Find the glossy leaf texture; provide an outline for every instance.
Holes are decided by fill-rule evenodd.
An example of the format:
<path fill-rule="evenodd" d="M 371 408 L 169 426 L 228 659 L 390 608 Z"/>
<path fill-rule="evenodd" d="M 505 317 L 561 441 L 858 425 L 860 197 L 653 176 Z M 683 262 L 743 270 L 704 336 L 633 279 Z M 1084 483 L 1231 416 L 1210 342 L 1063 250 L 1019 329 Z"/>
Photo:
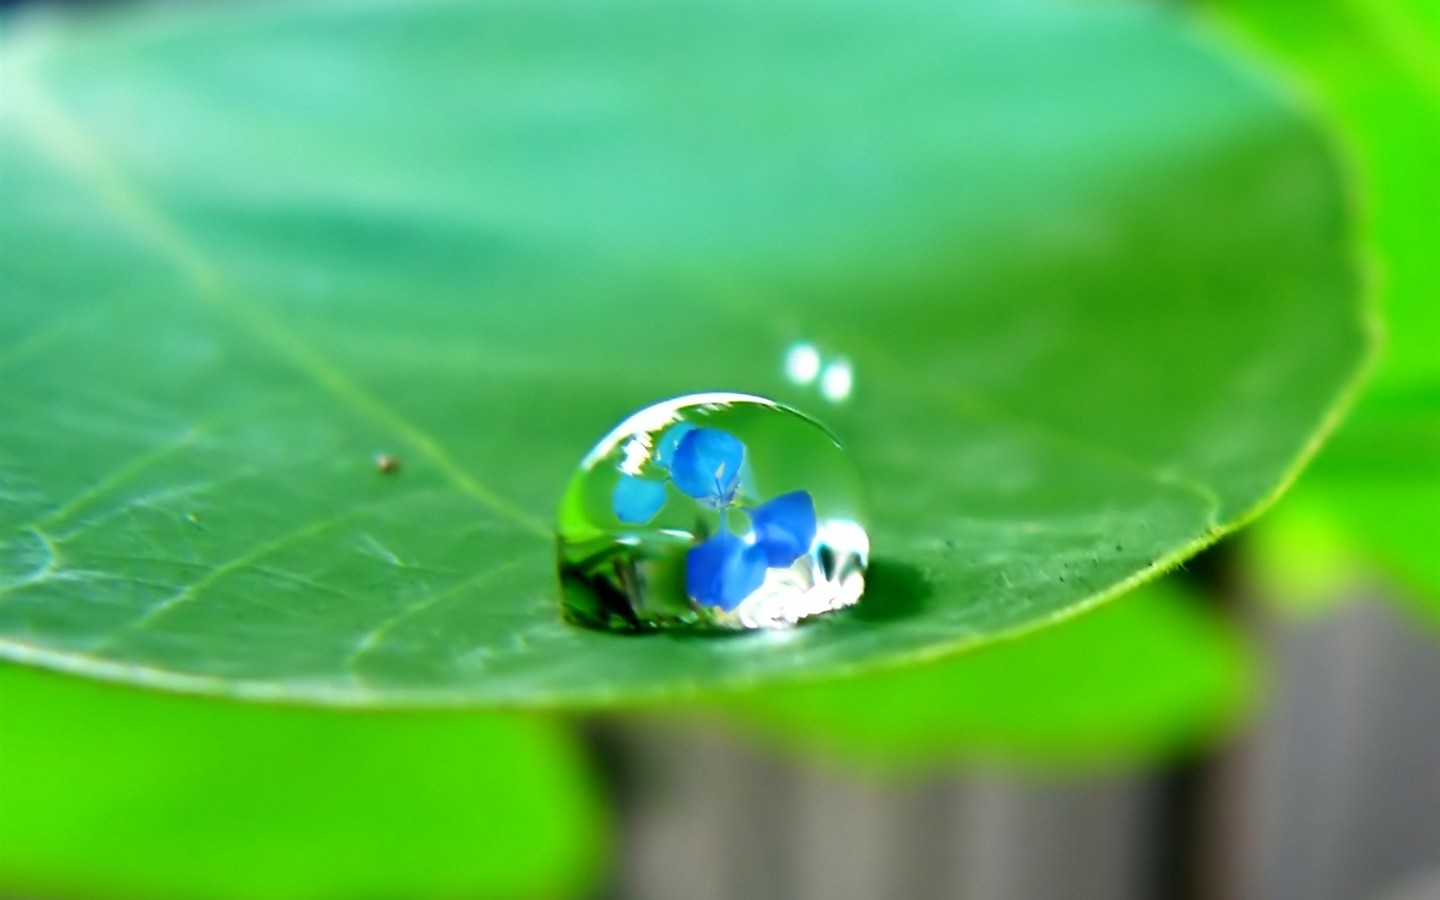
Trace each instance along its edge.
<path fill-rule="evenodd" d="M 1440 624 L 1440 389 L 1440 171 L 1440 25 L 1430 4 L 1408 0 L 1292 4 L 1267 0 L 1226 0 L 1213 6 L 1214 18 L 1269 59 L 1344 137 L 1366 198 L 1366 240 L 1374 256 L 1387 335 L 1384 358 L 1354 413 L 1295 493 L 1257 535 L 1255 558 L 1272 597 L 1292 605 L 1309 606 L 1352 593 L 1377 570 L 1385 574 L 1391 593 Z"/>
<path fill-rule="evenodd" d="M 1018 641 L 1003 642 L 950 659 L 836 683 L 779 687 L 725 703 L 721 711 L 768 744 L 810 753 L 868 771 L 906 773 L 964 762 L 1043 769 L 1131 766 L 1193 750 L 1224 735 L 1249 705 L 1256 667 L 1254 656 L 1235 631 L 1185 587 L 1167 579 L 1140 588 L 1101 608 Z"/>
<path fill-rule="evenodd" d="M 126 8 L 99 20 L 14 21 L 5 36 L 0 330 L 3 507 L 0 511 L 0 656 L 92 675 L 186 691 L 342 705 L 596 706 L 857 672 L 940 657 L 1051 623 L 1129 589 L 1250 518 L 1280 491 L 1325 433 L 1368 345 L 1341 181 L 1333 158 L 1308 121 L 1163 10 L 1024 3 L 504 1 L 489 3 L 288 3 L 193 10 Z M 670 395 L 728 389 L 774 396 L 822 418 L 849 447 L 872 489 L 875 566 L 865 604 L 811 628 L 725 639 L 601 635 L 560 623 L 549 521 L 561 487 L 587 448 L 627 413 Z M 797 340 L 846 361 L 845 378 L 788 381 L 783 360 Z"/>
<path fill-rule="evenodd" d="M 276 709 L 135 691 L 5 664 L 0 667 L 0 886 L 12 895 L 180 898 L 458 897 L 570 896 L 597 875 L 604 851 L 604 827 L 599 798 L 575 746 L 557 724 L 518 714 L 457 714 L 441 715 Z"/>

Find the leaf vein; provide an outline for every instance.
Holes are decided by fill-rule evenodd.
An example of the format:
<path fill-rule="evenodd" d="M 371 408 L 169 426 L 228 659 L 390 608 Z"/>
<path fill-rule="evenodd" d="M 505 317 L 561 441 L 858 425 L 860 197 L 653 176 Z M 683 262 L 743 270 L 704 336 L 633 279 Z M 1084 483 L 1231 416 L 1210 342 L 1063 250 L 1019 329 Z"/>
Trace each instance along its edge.
<path fill-rule="evenodd" d="M 362 677 L 357 670 L 362 658 L 376 648 L 395 627 L 424 613 L 459 593 L 485 583 L 501 574 L 535 558 L 536 554 L 522 554 L 497 567 L 475 575 L 412 605 L 399 613 L 381 622 L 355 642 L 355 649 L 345 661 L 345 668 L 357 677 Z"/>
<path fill-rule="evenodd" d="M 336 516 L 314 520 L 262 543 L 206 571 L 198 578 L 188 583 L 146 611 L 138 618 L 113 632 L 95 645 L 95 651 L 111 647 L 126 636 L 153 628 L 155 623 L 181 606 L 199 599 L 202 591 L 228 576 L 272 555 L 277 552 L 336 526 L 383 507 L 414 499 L 415 495 L 388 497 L 354 507 Z"/>
<path fill-rule="evenodd" d="M 498 495 L 463 468 L 433 436 L 372 395 L 273 315 L 227 288 L 220 272 L 168 218 L 100 155 L 92 139 L 46 96 L 28 65 L 22 77 L 11 78 L 10 100 L 23 127 L 38 146 L 106 201 L 120 222 L 126 224 L 185 273 L 194 284 L 200 296 L 307 374 L 312 380 L 372 420 L 394 432 L 432 462 L 454 487 L 537 537 L 548 538 L 551 532 L 544 522 Z"/>

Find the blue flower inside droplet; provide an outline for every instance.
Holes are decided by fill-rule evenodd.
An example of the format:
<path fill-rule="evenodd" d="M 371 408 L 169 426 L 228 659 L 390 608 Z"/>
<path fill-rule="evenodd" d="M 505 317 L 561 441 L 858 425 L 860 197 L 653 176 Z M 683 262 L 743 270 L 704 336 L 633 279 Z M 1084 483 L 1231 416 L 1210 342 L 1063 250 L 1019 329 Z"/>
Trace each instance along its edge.
<path fill-rule="evenodd" d="M 664 482 L 651 481 L 623 473 L 612 495 L 612 507 L 617 519 L 630 524 L 646 524 L 653 518 L 666 502 L 666 491 Z"/>
<path fill-rule="evenodd" d="M 807 490 L 792 491 L 748 510 L 751 527 L 744 536 L 729 532 L 726 511 L 738 505 L 746 453 L 744 443 L 724 430 L 678 422 L 657 440 L 651 461 L 669 477 L 658 482 L 622 472 L 612 495 L 612 509 L 619 520 L 633 525 L 651 522 L 667 501 L 666 481 L 672 482 L 682 493 L 721 512 L 719 532 L 686 552 L 686 586 L 688 595 L 699 603 L 731 611 L 763 585 L 768 568 L 787 568 L 809 552 L 818 528 L 813 498 Z"/>
<path fill-rule="evenodd" d="M 669 428 L 658 440 L 653 455 L 653 460 L 659 467 L 669 470 L 676 448 L 685 435 L 695 430 L 696 426 L 682 421 Z"/>
<path fill-rule="evenodd" d="M 724 531 L 688 550 L 686 560 L 686 585 L 689 596 L 704 604 L 719 607 L 726 611 L 731 611 L 764 583 L 767 566 L 764 550 Z"/>
<path fill-rule="evenodd" d="M 618 519 L 628 524 L 645 524 L 652 520 L 666 502 L 665 481 L 653 481 L 622 472 L 612 495 L 612 509 Z M 654 464 L 663 471 L 669 469 L 678 445 L 685 436 L 697 428 L 693 424 L 681 422 L 668 429 L 657 441 L 652 457 Z"/>
<path fill-rule="evenodd" d="M 817 521 L 813 500 L 809 492 L 801 490 L 781 495 L 750 511 L 750 516 L 755 543 L 765 550 L 768 565 L 775 567 L 787 567 L 809 551 L 817 530 Z"/>
<path fill-rule="evenodd" d="M 730 504 L 734 499 L 739 486 L 741 469 L 745 454 L 744 444 L 737 438 L 727 432 L 715 428 L 698 427 L 685 433 L 678 442 L 670 466 L 671 476 L 677 488 L 689 496 L 718 508 Z"/>
<path fill-rule="evenodd" d="M 767 568 L 787 568 L 808 552 L 817 532 L 817 521 L 812 497 L 808 491 L 801 490 L 782 495 L 749 511 L 752 527 L 745 537 L 737 537 L 723 530 L 689 551 L 687 558 L 687 589 L 691 597 L 700 603 L 731 611 L 763 583 Z"/>

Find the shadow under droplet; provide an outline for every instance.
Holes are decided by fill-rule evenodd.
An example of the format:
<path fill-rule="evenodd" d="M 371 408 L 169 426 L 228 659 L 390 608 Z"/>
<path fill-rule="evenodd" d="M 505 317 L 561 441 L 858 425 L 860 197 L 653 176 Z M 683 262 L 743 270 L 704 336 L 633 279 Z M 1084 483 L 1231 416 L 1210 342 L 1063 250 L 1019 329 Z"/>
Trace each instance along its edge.
<path fill-rule="evenodd" d="M 878 558 L 872 560 L 866 571 L 866 587 L 859 603 L 845 612 L 848 618 L 861 621 L 876 622 L 896 621 L 916 616 L 925 610 L 934 593 L 933 584 L 918 567 L 892 559 Z"/>

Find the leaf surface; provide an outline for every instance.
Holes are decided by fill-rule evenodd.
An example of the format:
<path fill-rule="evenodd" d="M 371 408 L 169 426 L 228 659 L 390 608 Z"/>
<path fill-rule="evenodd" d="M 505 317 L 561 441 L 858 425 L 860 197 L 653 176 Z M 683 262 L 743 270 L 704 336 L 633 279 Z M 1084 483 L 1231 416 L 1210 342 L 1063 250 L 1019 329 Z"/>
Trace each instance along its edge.
<path fill-rule="evenodd" d="M 1367 348 L 1342 192 L 1332 158 L 1305 120 L 1162 12 L 1039 4 L 731 2 L 296 3 L 190 10 L 129 8 L 94 21 L 15 21 L 5 34 L 0 265 L 0 472 L 0 656 L 102 677 L 210 694 L 350 705 L 590 706 L 847 673 L 939 657 L 1068 617 L 1170 566 L 1263 508 L 1316 445 Z M 626 638 L 561 624 L 548 520 L 572 465 L 623 415 L 666 396 L 723 388 L 776 396 L 826 420 L 852 451 L 872 491 L 876 564 L 867 600 L 854 612 L 783 635 Z M 783 359 L 797 340 L 850 363 L 849 391 L 790 383 Z"/>
<path fill-rule="evenodd" d="M 1440 379 L 1440 151 L 1440 23 L 1431 4 L 1409 0 L 1291 4 L 1269 0 L 1227 0 L 1214 6 L 1215 18 L 1269 58 L 1297 85 L 1345 138 L 1366 196 L 1365 237 L 1374 258 L 1387 337 L 1383 360 L 1355 411 L 1292 497 L 1263 527 L 1254 554 L 1275 598 L 1294 605 L 1310 605 L 1355 593 L 1356 583 L 1377 570 L 1386 574 L 1393 592 L 1433 622 L 1440 622 Z"/>

